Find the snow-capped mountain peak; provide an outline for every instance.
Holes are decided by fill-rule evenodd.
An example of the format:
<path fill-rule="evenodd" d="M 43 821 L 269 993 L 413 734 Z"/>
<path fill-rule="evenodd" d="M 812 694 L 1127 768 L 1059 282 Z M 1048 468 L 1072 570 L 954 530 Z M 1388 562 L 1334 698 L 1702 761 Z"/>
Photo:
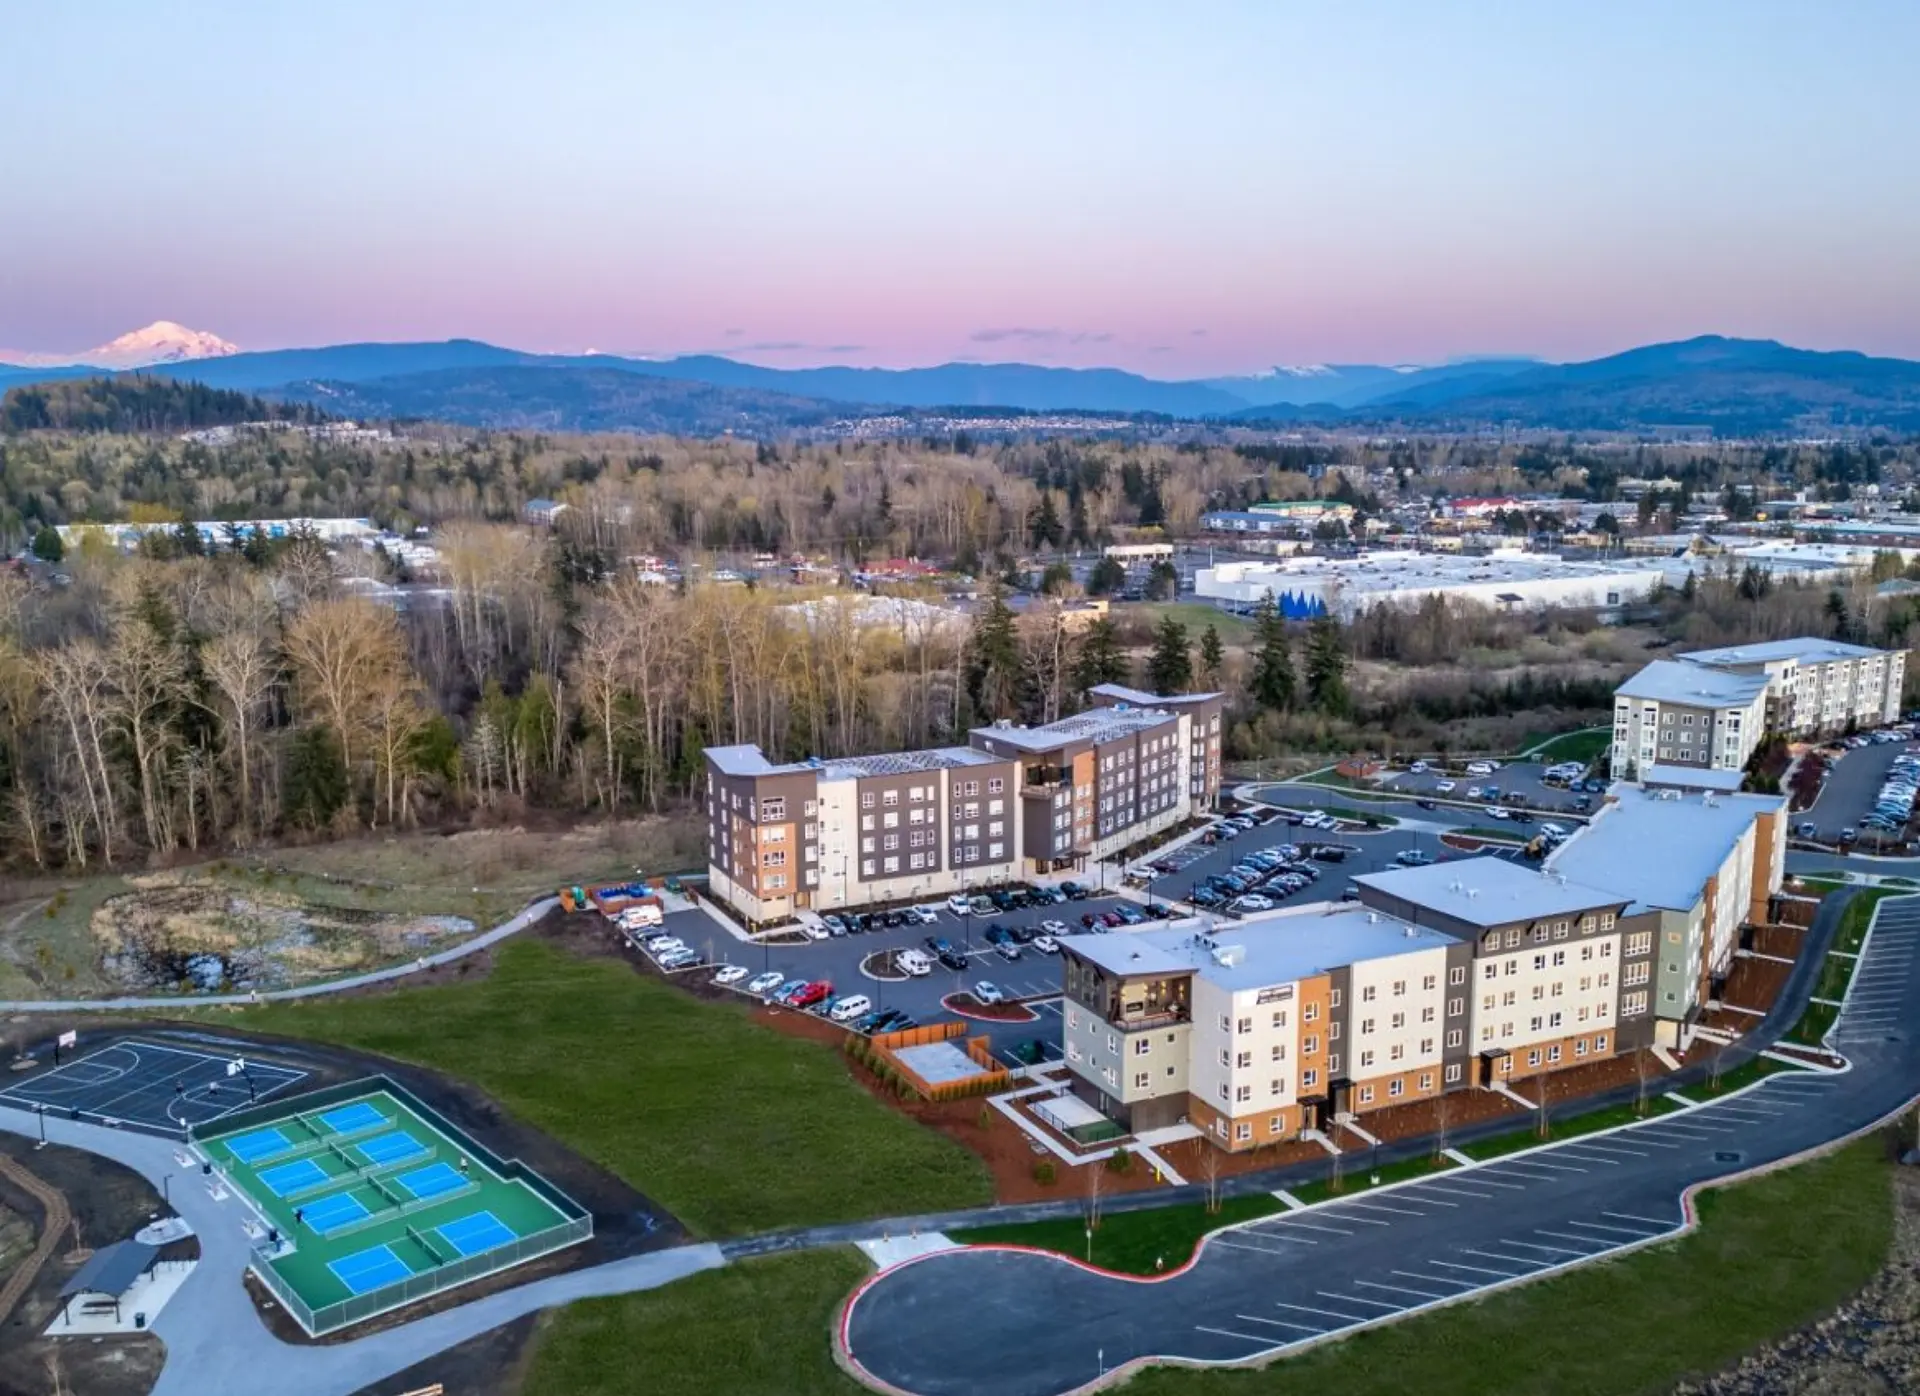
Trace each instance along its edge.
<path fill-rule="evenodd" d="M 229 356 L 241 352 L 237 346 L 209 332 L 194 330 L 170 321 L 161 320 L 121 336 L 80 356 L 82 362 L 103 367 L 128 368 Z"/>

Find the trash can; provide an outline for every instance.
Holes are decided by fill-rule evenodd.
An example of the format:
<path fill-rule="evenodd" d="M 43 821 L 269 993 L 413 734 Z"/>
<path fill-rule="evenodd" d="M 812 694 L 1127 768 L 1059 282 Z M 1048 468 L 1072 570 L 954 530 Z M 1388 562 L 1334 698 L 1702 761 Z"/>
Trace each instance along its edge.
<path fill-rule="evenodd" d="M 134 1316 L 134 1328 L 137 1330 L 144 1330 L 146 1326 L 146 1315 L 142 1312 L 137 1312 Z"/>

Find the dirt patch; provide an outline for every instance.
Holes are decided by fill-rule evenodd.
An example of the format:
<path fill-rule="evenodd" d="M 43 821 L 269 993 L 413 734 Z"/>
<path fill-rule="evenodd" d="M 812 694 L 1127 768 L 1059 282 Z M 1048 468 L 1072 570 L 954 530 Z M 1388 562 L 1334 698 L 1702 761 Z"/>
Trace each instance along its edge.
<path fill-rule="evenodd" d="M 1038 1015 L 1022 1004 L 1006 1002 L 991 1004 L 981 1002 L 968 990 L 943 997 L 942 1007 L 962 1017 L 989 1022 L 1020 1024 L 1038 1021 Z"/>
<path fill-rule="evenodd" d="M 1751 948 L 1758 953 L 1790 959 L 1797 959 L 1804 944 L 1805 928 L 1793 926 L 1775 925 L 1756 927 L 1753 932 Z"/>
<path fill-rule="evenodd" d="M 361 1389 L 355 1396 L 404 1396 L 438 1384 L 448 1393 L 460 1393 L 464 1396 L 501 1396 L 522 1390 L 532 1340 L 543 1316 L 531 1314 L 457 1345 L 384 1380 Z"/>
<path fill-rule="evenodd" d="M 310 903 L 265 884 L 245 889 L 167 872 L 133 880 L 133 890 L 105 900 L 92 915 L 90 925 L 104 976 L 126 989 L 219 992 L 279 989 L 374 969 L 424 955 L 473 934 L 475 923 L 460 917 L 406 915 Z"/>
<path fill-rule="evenodd" d="M 93 1249 L 131 1236 L 149 1221 L 164 1214 L 162 1200 L 139 1174 L 95 1155 L 57 1145 L 36 1151 L 30 1139 L 0 1134 L 0 1150 L 15 1167 L 24 1169 L 58 1200 L 59 1232 L 51 1237 L 51 1255 L 27 1289 L 0 1335 L 0 1393 L 39 1396 L 53 1388 L 47 1363 L 50 1356 L 59 1362 L 63 1390 L 101 1396 L 145 1396 L 157 1379 L 165 1347 L 149 1334 L 116 1335 L 80 1342 L 50 1340 L 40 1335 L 59 1310 L 58 1291 Z M 37 1235 L 47 1222 L 44 1202 L 0 1171 L 0 1200 L 9 1212 L 28 1218 Z M 162 1259 L 184 1259 L 198 1256 L 198 1241 L 190 1240 L 162 1249 Z"/>

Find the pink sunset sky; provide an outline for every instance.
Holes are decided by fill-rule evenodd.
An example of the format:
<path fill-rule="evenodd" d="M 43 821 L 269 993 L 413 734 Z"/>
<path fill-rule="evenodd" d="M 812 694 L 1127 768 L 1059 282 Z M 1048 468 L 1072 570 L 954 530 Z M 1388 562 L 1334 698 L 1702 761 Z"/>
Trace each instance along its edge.
<path fill-rule="evenodd" d="M 72 6 L 35 6 L 10 25 L 17 64 L 0 94 L 0 182 L 9 193 L 0 266 L 0 344 L 22 351 L 77 352 L 153 319 L 174 319 L 252 348 L 465 336 L 536 350 L 728 354 L 767 363 L 922 364 L 961 358 L 1126 367 L 1165 378 L 1246 372 L 1283 362 L 1428 362 L 1483 352 L 1577 358 L 1709 331 L 1920 357 L 1920 126 L 1903 67 L 1920 47 L 1920 7 L 1903 4 L 1403 4 L 709 5 L 674 13 L 615 3 L 340 4 L 295 9 L 193 0 L 175 8 L 118 7 L 107 26 Z"/>

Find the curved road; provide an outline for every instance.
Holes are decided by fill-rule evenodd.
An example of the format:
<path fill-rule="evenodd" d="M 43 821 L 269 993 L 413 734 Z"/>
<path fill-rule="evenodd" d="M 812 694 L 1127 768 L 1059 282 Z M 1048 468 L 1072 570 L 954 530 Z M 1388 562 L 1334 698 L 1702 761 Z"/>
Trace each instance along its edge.
<path fill-rule="evenodd" d="M 914 1396 L 1060 1396 L 1096 1385 L 1117 1368 L 1163 1360 L 1208 1364 L 1243 1363 L 1667 1238 L 1691 1226 L 1693 1189 L 1792 1158 L 1867 1129 L 1907 1106 L 1920 1088 L 1920 897 L 1883 901 L 1831 1040 L 1851 1064 L 1842 1072 L 1786 1071 L 1724 1098 L 1620 1129 L 1215 1233 L 1190 1265 L 1171 1277 L 1147 1281 L 1114 1277 L 1035 1250 L 973 1248 L 940 1252 L 882 1271 L 854 1294 L 842 1315 L 841 1347 L 870 1386 Z"/>

